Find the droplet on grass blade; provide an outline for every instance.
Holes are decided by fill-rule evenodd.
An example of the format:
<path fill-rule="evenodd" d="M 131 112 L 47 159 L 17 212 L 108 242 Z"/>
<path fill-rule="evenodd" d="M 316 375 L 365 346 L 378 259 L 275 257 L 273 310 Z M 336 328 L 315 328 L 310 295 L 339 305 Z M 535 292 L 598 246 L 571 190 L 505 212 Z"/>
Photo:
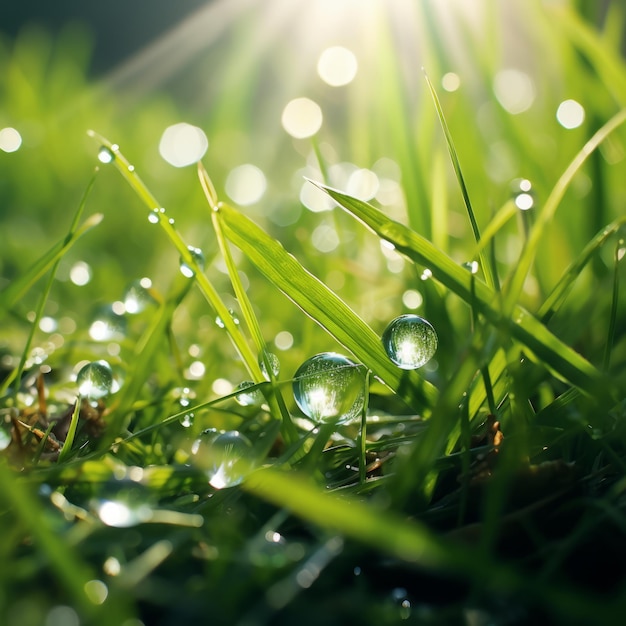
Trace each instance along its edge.
<path fill-rule="evenodd" d="M 100 162 L 104 164 L 108 164 L 114 161 L 115 157 L 114 153 L 106 146 L 101 146 L 98 151 L 97 157 Z"/>
<path fill-rule="evenodd" d="M 324 352 L 310 358 L 299 367 L 294 377 L 293 390 L 295 401 L 302 412 L 315 422 L 335 422 L 339 424 L 355 421 L 362 412 L 365 400 L 365 369 L 344 356 L 336 353 Z"/>
<path fill-rule="evenodd" d="M 228 488 L 240 484 L 253 466 L 252 458 L 253 448 L 249 439 L 237 431 L 228 431 L 218 434 L 213 431 L 206 431 L 194 443 L 192 447 L 192 454 L 197 465 L 204 470 L 210 485 L 216 489 Z"/>
<path fill-rule="evenodd" d="M 395 318 L 387 327 L 383 333 L 382 338 L 383 347 L 391 361 L 401 369 L 416 369 L 426 364 L 433 356 L 437 350 L 438 342 L 436 333 L 432 325 L 426 320 L 419 316 L 411 314 L 407 314 Z"/>
<path fill-rule="evenodd" d="M 148 305 L 154 301 L 148 290 L 151 288 L 152 284 L 149 278 L 144 278 L 132 282 L 128 287 L 124 295 L 124 305 L 126 313 L 131 314 L 138 314 L 145 310 Z"/>
<path fill-rule="evenodd" d="M 203 253 L 201 249 L 192 246 L 188 246 L 188 250 L 191 256 L 198 268 L 202 270 L 204 268 L 205 258 Z M 194 277 L 195 273 L 195 269 L 190 265 L 181 257 L 180 262 L 180 270 L 183 275 L 188 278 Z"/>
<path fill-rule="evenodd" d="M 97 400 L 111 393 L 113 386 L 113 374 L 109 363 L 103 360 L 91 362 L 82 367 L 77 376 L 76 382 L 78 387 L 79 395 L 90 400 Z"/>

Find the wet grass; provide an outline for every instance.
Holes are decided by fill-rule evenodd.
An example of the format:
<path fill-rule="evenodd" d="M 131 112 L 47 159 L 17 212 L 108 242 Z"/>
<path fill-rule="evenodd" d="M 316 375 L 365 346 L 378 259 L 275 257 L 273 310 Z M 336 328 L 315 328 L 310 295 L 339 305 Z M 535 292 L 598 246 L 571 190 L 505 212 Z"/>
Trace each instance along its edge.
<path fill-rule="evenodd" d="M 71 145 L 32 165 L 42 145 L 18 151 L 6 170 L 16 173 L 2 217 L 10 238 L 2 257 L 0 423 L 0 623 L 13 626 L 181 624 L 210 620 L 216 624 L 435 624 L 618 623 L 626 608 L 624 389 L 623 223 L 626 68 L 618 52 L 619 32 L 598 32 L 570 8 L 546 13 L 533 4 L 524 15 L 529 25 L 555 27 L 540 49 L 560 52 L 560 65 L 532 75 L 537 85 L 557 74 L 562 84 L 525 111 L 513 114 L 489 91 L 481 96 L 483 134 L 467 122 L 477 105 L 471 90 L 446 91 L 438 86 L 451 65 L 436 16 L 424 7 L 422 17 L 430 25 L 429 76 L 418 90 L 418 112 L 411 113 L 390 31 L 378 28 L 374 62 L 385 82 L 374 98 L 363 83 L 355 84 L 349 111 L 369 127 L 342 129 L 330 119 L 320 138 L 287 143 L 287 158 L 263 148 L 269 187 L 262 209 L 237 207 L 226 194 L 226 168 L 243 160 L 231 145 L 222 162 L 210 151 L 200 164 L 177 174 L 141 155 L 180 105 L 151 100 L 141 130 L 126 121 L 103 92 L 72 122 Z M 328 379 L 357 381 L 363 388 L 336 389 L 337 410 L 319 425 L 304 415 L 292 392 L 295 372 L 309 357 L 329 350 L 347 355 L 358 375 L 335 370 Z M 434 325 L 439 349 L 420 369 L 401 369 L 391 361 L 381 339 L 388 322 L 404 313 L 418 314 Z M 358 197 L 335 167 L 345 159 L 371 168 L 383 156 L 396 162 L 380 180 L 403 192 L 395 201 Z M 239 106 L 222 103 L 206 126 L 220 147 L 220 129 L 255 130 L 245 110 L 255 88 L 233 88 L 226 92 Z M 27 97 L 18 83 L 26 62 L 36 65 L 32 36 L 12 49 L 7 110 L 17 111 Z M 468 29 L 463 33 L 478 69 L 473 86 L 493 80 L 499 58 Z M 583 102 L 587 118 L 580 128 L 565 130 L 553 119 L 557 104 L 567 95 Z M 303 211 L 298 196 L 302 183 L 332 203 L 332 212 Z M 51 221 L 51 198 L 36 191 L 44 183 L 77 209 Z M 313 243 L 320 226 L 333 231 L 338 243 L 325 253 Z M 340 422 L 346 393 L 359 404 L 356 419 Z M 20 206 L 32 206 L 26 234 L 17 217 Z M 57 117 L 32 110 L 53 132 Z M 292 185 L 294 154 L 303 161 Z M 247 64 L 231 49 L 233 68 Z M 79 277 L 85 259 L 92 280 Z M 91 93 L 85 84 L 73 93 Z"/>

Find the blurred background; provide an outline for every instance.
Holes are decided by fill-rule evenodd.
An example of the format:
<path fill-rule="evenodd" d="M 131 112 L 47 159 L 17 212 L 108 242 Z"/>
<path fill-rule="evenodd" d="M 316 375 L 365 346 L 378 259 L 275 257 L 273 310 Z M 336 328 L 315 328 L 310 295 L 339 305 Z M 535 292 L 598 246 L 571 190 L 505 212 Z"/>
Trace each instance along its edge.
<path fill-rule="evenodd" d="M 0 23 L 0 289 L 7 285 L 64 235 L 97 164 L 98 146 L 85 132 L 92 128 L 117 144 L 171 216 L 187 242 L 204 250 L 208 275 L 236 310 L 194 168 L 167 154 L 166 129 L 182 123 L 200 131 L 193 141 L 209 140 L 204 162 L 222 198 L 241 208 L 341 296 L 378 331 L 395 315 L 412 310 L 440 320 L 442 346 L 461 344 L 468 326 L 451 320 L 460 304 L 429 283 L 426 268 L 415 268 L 336 209 L 303 178 L 319 179 L 370 202 L 417 230 L 462 264 L 475 254 L 471 231 L 422 69 L 427 72 L 440 96 L 481 227 L 508 202 L 519 202 L 519 217 L 503 226 L 495 253 L 504 275 L 520 253 L 527 227 L 570 161 L 594 131 L 626 104 L 626 90 L 620 56 L 624 10 L 621 2 L 465 1 L 294 0 L 114 1 L 105 3 L 43 2 L 2 3 Z M 37 340 L 49 360 L 63 360 L 67 343 L 123 360 L 116 337 L 95 337 L 91 329 L 106 311 L 123 330 L 137 324 L 132 318 L 111 311 L 135 281 L 149 277 L 156 292 L 166 293 L 178 275 L 178 256 L 168 241 L 147 222 L 147 211 L 113 168 L 102 167 L 87 203 L 87 213 L 103 212 L 104 222 L 81 239 L 63 259 Z M 620 130 L 595 154 L 567 193 L 525 292 L 527 306 L 534 308 L 598 229 L 621 213 L 626 191 L 623 179 L 624 137 Z M 260 277 L 244 258 L 237 258 L 267 339 L 292 369 L 313 349 L 335 349 L 330 339 Z M 211 350 L 232 356 L 205 304 L 192 292 L 175 319 L 187 370 Z M 19 354 L 38 294 L 32 290 L 0 328 L 0 342 L 11 355 Z M 581 294 L 609 274 L 610 254 L 576 285 Z M 566 316 L 554 329 L 567 335 Z M 589 306 L 585 299 L 573 297 L 571 306 Z M 606 311 L 590 311 L 601 320 Z"/>

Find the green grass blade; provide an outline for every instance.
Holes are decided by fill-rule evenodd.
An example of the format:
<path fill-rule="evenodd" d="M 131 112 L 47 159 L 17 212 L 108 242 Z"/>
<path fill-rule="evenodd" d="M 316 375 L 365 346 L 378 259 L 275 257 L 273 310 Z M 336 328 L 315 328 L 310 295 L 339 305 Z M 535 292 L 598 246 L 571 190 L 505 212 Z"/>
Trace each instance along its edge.
<path fill-rule="evenodd" d="M 613 222 L 602 229 L 585 247 L 578 257 L 566 270 L 544 302 L 539 309 L 537 315 L 544 323 L 547 323 L 564 301 L 571 286 L 595 252 L 604 245 L 608 238 L 619 231 L 626 222 L 626 216 Z"/>
<path fill-rule="evenodd" d="M 308 272 L 292 255 L 288 254 L 280 243 L 274 240 L 248 218 L 227 205 L 221 205 L 218 214 L 226 235 L 231 242 L 242 250 L 265 276 L 308 315 L 324 328 L 377 376 L 414 406 L 420 408 L 432 406 L 437 396 L 437 390 L 414 371 L 401 371 L 390 362 L 382 346 L 379 336 L 336 295 L 318 279 Z"/>
<path fill-rule="evenodd" d="M 586 143 L 574 158 L 556 183 L 537 218 L 524 247 L 519 260 L 510 279 L 505 286 L 505 311 L 512 311 L 515 304 L 518 300 L 538 247 L 547 225 L 552 219 L 567 189 L 577 173 L 590 155 L 610 134 L 626 121 L 626 109 L 622 109 L 597 131 Z"/>
<path fill-rule="evenodd" d="M 56 244 L 33 264 L 24 274 L 11 282 L 9 286 L 0 293 L 0 316 L 16 305 L 33 286 L 58 260 L 62 258 L 77 241 L 82 236 L 101 222 L 103 218 L 103 214 L 94 214 L 85 220 L 82 225 L 64 239 Z"/>
<path fill-rule="evenodd" d="M 520 306 L 514 306 L 512 315 L 503 317 L 499 304 L 499 294 L 477 279 L 472 293 L 472 277 L 470 273 L 436 248 L 427 240 L 405 226 L 392 220 L 372 205 L 320 184 L 315 183 L 344 208 L 367 226 L 383 239 L 393 244 L 397 250 L 412 260 L 429 268 L 433 277 L 470 305 L 473 301 L 477 309 L 486 319 L 497 327 L 504 327 L 517 340 L 528 348 L 558 375 L 592 395 L 601 394 L 606 390 L 606 382 L 601 372 L 580 355 L 556 337 L 539 321 Z"/>
<path fill-rule="evenodd" d="M 480 244 L 481 240 L 480 230 L 472 207 L 471 202 L 454 143 L 450 132 L 438 97 L 435 89 L 427 75 L 425 73 L 425 78 L 433 100 L 445 138 L 452 163 L 462 195 L 475 239 L 477 244 Z M 495 269 L 491 264 L 489 258 L 479 249 L 480 264 L 484 274 L 486 282 L 491 288 L 495 288 L 496 283 L 495 274 Z"/>

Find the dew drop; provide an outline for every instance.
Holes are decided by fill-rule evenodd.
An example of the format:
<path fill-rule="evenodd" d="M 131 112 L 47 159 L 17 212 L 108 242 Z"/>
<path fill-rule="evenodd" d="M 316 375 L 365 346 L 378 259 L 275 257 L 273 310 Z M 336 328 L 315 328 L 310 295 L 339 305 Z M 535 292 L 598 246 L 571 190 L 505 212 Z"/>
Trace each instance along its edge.
<path fill-rule="evenodd" d="M 160 213 L 158 209 L 154 209 L 149 213 L 148 217 L 148 221 L 153 224 L 155 224 L 159 223 L 159 213 Z"/>
<path fill-rule="evenodd" d="M 101 146 L 98 152 L 97 157 L 100 162 L 104 164 L 108 164 L 114 161 L 115 157 L 114 153 L 106 146 Z"/>
<path fill-rule="evenodd" d="M 253 464 L 251 459 L 253 448 L 249 439 L 237 431 L 227 431 L 216 435 L 214 431 L 207 431 L 192 445 L 192 452 L 196 464 L 204 470 L 211 486 L 216 489 L 220 489 L 235 486 L 241 483 Z"/>
<path fill-rule="evenodd" d="M 93 505 L 101 521 L 108 526 L 122 528 L 128 528 L 149 521 L 152 517 L 152 509 L 148 497 L 149 493 L 146 487 L 128 478 L 114 480 L 105 484 L 98 499 L 94 501 Z"/>
<path fill-rule="evenodd" d="M 181 416 L 179 419 L 180 424 L 185 428 L 189 428 L 193 425 L 195 420 L 195 416 L 193 412 L 188 412 Z"/>
<path fill-rule="evenodd" d="M 407 314 L 396 318 L 389 324 L 383 333 L 382 338 L 383 347 L 391 361 L 400 368 L 408 370 L 421 367 L 429 361 L 437 350 L 438 341 L 436 333 L 432 325 L 426 320 L 414 314 Z"/>
<path fill-rule="evenodd" d="M 219 315 L 215 317 L 215 322 L 218 327 L 222 329 L 226 328 L 226 325 L 223 319 Z M 233 309 L 229 309 L 229 314 L 235 325 L 239 325 L 241 323 L 240 322 L 234 310 Z"/>
<path fill-rule="evenodd" d="M 264 397 L 262 393 L 258 388 L 249 389 L 257 384 L 252 381 L 242 381 L 234 390 L 238 393 L 235 397 L 236 401 L 242 406 L 250 406 L 259 405 L 264 402 Z"/>
<path fill-rule="evenodd" d="M 77 376 L 76 381 L 80 396 L 92 400 L 96 400 L 105 396 L 112 392 L 113 384 L 113 374 L 110 365 L 104 360 L 91 362 L 82 367 Z"/>
<path fill-rule="evenodd" d="M 295 401 L 302 412 L 315 422 L 327 422 L 346 423 L 356 420 L 363 409 L 365 398 L 365 372 L 363 367 L 356 364 L 346 357 L 336 353 L 326 352 L 311 357 L 299 367 L 294 377 L 293 390 Z"/>
<path fill-rule="evenodd" d="M 464 263 L 463 262 L 462 267 L 468 271 L 473 275 L 477 274 L 479 267 L 479 265 L 477 261 L 469 261 Z"/>
<path fill-rule="evenodd" d="M 259 365 L 262 373 L 266 380 L 270 381 L 273 375 L 274 378 L 279 376 L 280 370 L 280 362 L 277 356 L 270 352 L 266 352 L 265 355 L 268 362 L 271 368 L 272 376 L 270 376 L 267 369 L 266 361 L 261 354 L 259 361 Z"/>
<path fill-rule="evenodd" d="M 143 311 L 154 301 L 148 290 L 151 286 L 151 281 L 147 278 L 142 278 L 141 280 L 133 281 L 128 287 L 124 295 L 124 307 L 127 314 L 137 314 Z"/>
<path fill-rule="evenodd" d="M 204 267 L 205 259 L 201 249 L 192 246 L 188 246 L 188 250 L 195 263 L 201 271 Z M 188 278 L 191 278 L 195 276 L 195 269 L 188 265 L 181 257 L 180 264 L 180 270 L 183 275 Z"/>
<path fill-rule="evenodd" d="M 107 306 L 101 308 L 96 314 L 96 318 L 89 328 L 89 335 L 95 341 L 109 341 L 123 338 L 126 331 L 126 320 L 120 315 L 115 312 L 112 307 Z"/>
<path fill-rule="evenodd" d="M 514 179 L 511 184 L 511 188 L 514 202 L 517 208 L 523 211 L 533 208 L 535 201 L 534 193 L 532 187 L 532 183 L 527 179 Z"/>

